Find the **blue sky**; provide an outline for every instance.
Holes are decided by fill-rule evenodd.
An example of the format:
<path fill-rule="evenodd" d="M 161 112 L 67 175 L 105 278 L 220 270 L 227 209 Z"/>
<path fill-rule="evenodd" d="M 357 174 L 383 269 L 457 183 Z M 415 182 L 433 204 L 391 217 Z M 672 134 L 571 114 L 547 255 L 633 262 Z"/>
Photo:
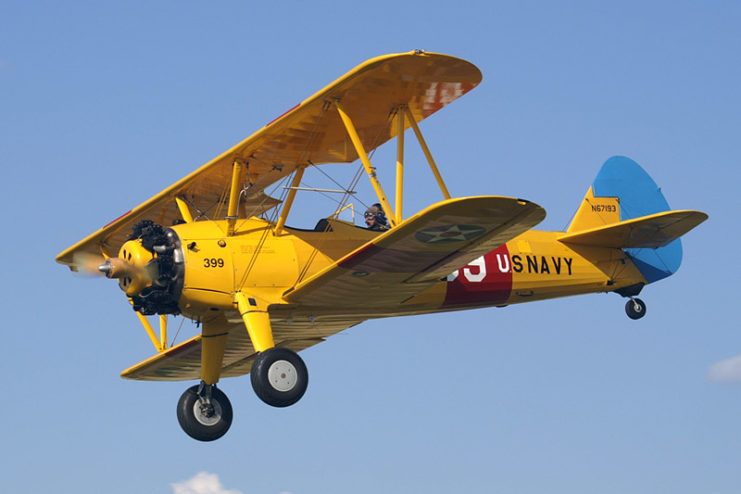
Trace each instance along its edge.
<path fill-rule="evenodd" d="M 381 2 L 352 6 L 344 2 L 3 2 L 0 6 L 0 154 L 6 227 L 0 251 L 5 262 L 1 296 L 5 325 L 0 365 L 7 380 L 1 408 L 3 492 L 304 494 L 344 492 L 681 493 L 732 493 L 741 487 L 741 358 L 741 336 L 736 312 L 739 275 L 739 136 L 741 132 L 741 6 L 736 2 Z M 120 380 L 119 371 L 153 353 L 152 346 L 115 283 L 75 275 L 52 261 L 58 252 L 160 191 L 369 57 L 419 48 L 463 57 L 478 65 L 485 77 L 479 88 L 421 124 L 453 196 L 493 194 L 530 198 L 549 211 L 542 229 L 564 228 L 603 161 L 615 154 L 631 156 L 653 176 L 674 208 L 705 210 L 711 219 L 684 238 L 684 264 L 676 275 L 643 290 L 648 315 L 637 323 L 626 318 L 620 296 L 594 295 L 510 307 L 367 322 L 303 353 L 311 378 L 308 393 L 296 406 L 279 410 L 261 404 L 245 377 L 222 382 L 235 408 L 235 422 L 225 438 L 207 445 L 185 437 L 175 419 L 175 404 L 187 383 L 139 383 Z M 440 198 L 419 151 L 409 149 L 408 214 Z M 301 208 L 288 224 L 312 224 L 324 211 Z M 392 169 L 393 150 L 380 150 L 374 158 L 380 171 Z M 358 194 L 367 201 L 372 193 L 365 183 Z"/>

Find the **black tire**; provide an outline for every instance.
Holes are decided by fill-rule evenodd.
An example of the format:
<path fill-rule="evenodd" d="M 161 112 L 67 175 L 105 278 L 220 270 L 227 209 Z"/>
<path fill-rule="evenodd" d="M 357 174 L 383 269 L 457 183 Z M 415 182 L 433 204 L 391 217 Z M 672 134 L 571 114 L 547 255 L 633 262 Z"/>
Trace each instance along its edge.
<path fill-rule="evenodd" d="M 188 388 L 180 397 L 177 407 L 177 417 L 181 427 L 189 436 L 197 440 L 206 442 L 218 439 L 228 431 L 232 422 L 233 413 L 230 401 L 224 393 L 215 387 L 212 390 L 211 402 L 214 409 L 214 415 L 207 417 L 202 413 L 199 401 L 198 393 L 199 385 Z"/>
<path fill-rule="evenodd" d="M 274 347 L 258 354 L 251 369 L 251 380 L 254 391 L 261 400 L 267 404 L 276 407 L 287 407 L 297 402 L 304 394 L 308 385 L 308 371 L 302 359 L 294 352 L 285 348 Z"/>
<path fill-rule="evenodd" d="M 634 320 L 640 319 L 645 316 L 646 310 L 646 305 L 641 299 L 635 298 L 631 300 L 628 300 L 625 306 L 626 313 L 628 317 Z"/>

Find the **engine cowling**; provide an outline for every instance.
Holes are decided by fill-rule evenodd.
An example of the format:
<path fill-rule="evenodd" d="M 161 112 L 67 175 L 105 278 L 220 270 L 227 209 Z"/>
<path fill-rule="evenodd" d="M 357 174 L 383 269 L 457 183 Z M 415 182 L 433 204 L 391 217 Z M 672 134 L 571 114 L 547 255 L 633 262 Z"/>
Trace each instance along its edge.
<path fill-rule="evenodd" d="M 165 314 L 180 314 L 178 303 L 182 292 L 184 277 L 184 257 L 180 239 L 174 230 L 160 226 L 149 220 L 138 222 L 134 227 L 132 234 L 119 250 L 118 257 L 109 259 L 98 269 L 108 277 L 118 279 L 121 288 L 131 300 L 134 309 L 144 315 Z"/>

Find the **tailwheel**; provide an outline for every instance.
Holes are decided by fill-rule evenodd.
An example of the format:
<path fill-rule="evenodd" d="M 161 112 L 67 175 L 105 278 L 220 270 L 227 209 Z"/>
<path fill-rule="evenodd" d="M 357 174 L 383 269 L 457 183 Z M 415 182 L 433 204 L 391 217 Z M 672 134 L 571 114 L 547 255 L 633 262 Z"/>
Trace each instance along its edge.
<path fill-rule="evenodd" d="M 641 299 L 637 298 L 632 298 L 628 300 L 625 306 L 626 313 L 630 319 L 636 320 L 641 318 L 645 316 L 646 310 L 646 305 Z"/>
<path fill-rule="evenodd" d="M 191 437 L 200 441 L 213 441 L 223 436 L 229 430 L 233 417 L 232 408 L 227 396 L 214 385 L 208 385 L 202 382 L 200 385 L 192 386 L 183 393 L 177 405 L 177 416 L 182 429 Z"/>
<path fill-rule="evenodd" d="M 308 372 L 303 360 L 294 352 L 286 348 L 274 347 L 257 354 L 251 370 L 251 380 L 254 391 L 260 399 L 269 405 L 276 407 L 287 407 L 297 402 L 304 394 L 308 385 Z"/>

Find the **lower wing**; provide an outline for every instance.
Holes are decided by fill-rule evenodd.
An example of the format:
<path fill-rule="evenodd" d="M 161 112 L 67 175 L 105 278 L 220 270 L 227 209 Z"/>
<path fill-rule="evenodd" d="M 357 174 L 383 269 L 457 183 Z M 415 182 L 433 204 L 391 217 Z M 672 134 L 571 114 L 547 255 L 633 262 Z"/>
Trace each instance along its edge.
<path fill-rule="evenodd" d="M 121 376 L 126 379 L 156 381 L 175 381 L 201 379 L 201 334 L 122 371 Z M 320 315 L 310 317 L 297 317 L 280 313 L 273 314 L 271 310 L 271 322 L 276 346 L 285 347 L 297 352 L 312 346 L 323 341 L 328 337 L 363 321 L 364 319 L 356 317 Z M 235 312 L 235 319 L 229 321 L 221 313 L 212 321 L 203 324 L 220 324 L 228 333 L 226 349 L 222 366 L 221 377 L 234 377 L 249 373 L 256 353 L 241 318 Z"/>

